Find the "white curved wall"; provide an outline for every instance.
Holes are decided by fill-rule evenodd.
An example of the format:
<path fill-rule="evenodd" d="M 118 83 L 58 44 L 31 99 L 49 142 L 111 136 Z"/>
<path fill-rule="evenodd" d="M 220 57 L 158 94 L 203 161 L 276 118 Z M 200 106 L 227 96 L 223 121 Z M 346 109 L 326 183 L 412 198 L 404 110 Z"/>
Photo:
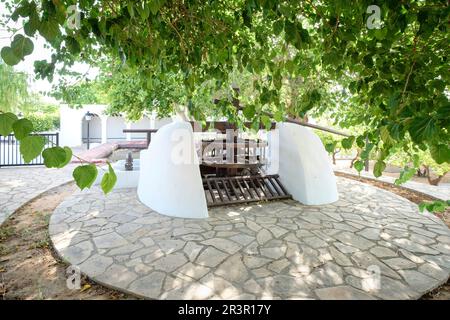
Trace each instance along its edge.
<path fill-rule="evenodd" d="M 279 135 L 278 173 L 281 181 L 289 192 L 290 192 L 295 200 L 307 205 L 318 205 L 331 203 L 338 200 L 338 195 L 336 181 L 330 160 L 320 139 L 315 133 L 304 127 L 290 123 L 278 123 Z"/>
<path fill-rule="evenodd" d="M 194 146 L 192 126 L 187 122 L 173 122 L 162 127 L 153 135 L 151 144 L 148 149 L 141 152 L 140 157 L 140 174 L 138 188 L 138 196 L 141 202 L 159 213 L 170 216 L 186 218 L 208 218 L 207 206 L 199 167 L 198 158 Z"/>

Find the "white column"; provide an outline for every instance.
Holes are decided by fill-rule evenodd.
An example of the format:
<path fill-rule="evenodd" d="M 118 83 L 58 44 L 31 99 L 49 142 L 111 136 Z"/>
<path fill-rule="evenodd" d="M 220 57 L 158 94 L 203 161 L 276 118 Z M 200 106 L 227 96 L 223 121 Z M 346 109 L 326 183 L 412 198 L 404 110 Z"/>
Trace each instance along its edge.
<path fill-rule="evenodd" d="M 101 139 L 102 143 L 107 143 L 107 122 L 108 116 L 100 116 L 102 125 L 102 135 Z"/>
<path fill-rule="evenodd" d="M 126 139 L 127 141 L 131 141 L 131 133 L 126 133 Z M 126 122 L 126 129 L 131 129 L 131 124 L 130 122 Z"/>
<path fill-rule="evenodd" d="M 155 129 L 156 127 L 156 116 L 157 118 L 156 112 L 153 111 L 150 117 L 149 116 L 150 122 L 150 129 Z"/>

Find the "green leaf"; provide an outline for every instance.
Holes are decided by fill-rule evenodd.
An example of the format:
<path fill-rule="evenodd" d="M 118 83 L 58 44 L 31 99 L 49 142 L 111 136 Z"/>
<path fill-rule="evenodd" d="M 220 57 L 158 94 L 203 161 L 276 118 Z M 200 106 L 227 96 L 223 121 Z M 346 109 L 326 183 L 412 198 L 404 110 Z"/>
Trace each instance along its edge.
<path fill-rule="evenodd" d="M 361 136 L 358 136 L 357 140 L 356 138 L 356 143 L 359 148 L 363 148 L 365 145 L 365 137 Z"/>
<path fill-rule="evenodd" d="M 400 173 L 400 174 L 399 178 L 396 179 L 394 183 L 397 185 L 400 185 L 408 181 L 413 177 L 416 172 L 416 169 L 414 168 L 409 168 L 407 165 Z"/>
<path fill-rule="evenodd" d="M 72 154 L 72 149 L 66 146 L 63 148 L 66 154 L 66 159 L 60 164 L 59 168 L 65 167 L 72 159 L 73 152 Z"/>
<path fill-rule="evenodd" d="M 344 138 L 341 142 L 342 147 L 347 150 L 352 148 L 353 144 L 354 140 L 355 142 L 355 137 L 353 136 L 351 136 L 347 138 Z"/>
<path fill-rule="evenodd" d="M 33 51 L 34 49 L 34 45 L 32 41 L 30 39 L 19 34 L 15 36 L 13 41 L 11 45 L 11 49 L 13 50 L 14 55 L 20 59 L 23 59 L 26 55 L 30 55 Z"/>
<path fill-rule="evenodd" d="M 44 159 L 44 165 L 49 168 L 60 168 L 62 164 L 66 161 L 66 150 L 61 147 L 57 146 L 57 147 L 48 148 L 43 151 L 42 155 Z"/>
<path fill-rule="evenodd" d="M 334 151 L 336 147 L 336 142 L 332 142 L 334 143 L 326 143 L 324 147 L 325 147 L 325 150 L 329 153 L 334 153 Z"/>
<path fill-rule="evenodd" d="M 28 136 L 21 140 L 20 145 L 20 153 L 21 153 L 25 163 L 29 163 L 30 162 L 38 156 L 40 155 L 45 145 L 45 138 L 42 136 Z"/>
<path fill-rule="evenodd" d="M 1 56 L 4 62 L 7 64 L 11 66 L 13 66 L 19 63 L 21 59 L 14 54 L 14 52 L 11 47 L 3 47 L 1 51 Z"/>
<path fill-rule="evenodd" d="M 383 161 L 377 161 L 375 164 L 373 172 L 375 177 L 379 177 L 383 175 L 382 174 L 386 167 L 386 163 Z"/>
<path fill-rule="evenodd" d="M 18 119 L 16 115 L 8 112 L 9 113 L 0 113 L 0 135 L 5 136 L 9 135 L 13 130 L 13 125 Z"/>
<path fill-rule="evenodd" d="M 431 207 L 430 206 L 431 211 L 437 213 L 441 213 L 445 211 L 447 206 L 447 204 L 445 202 L 441 201 L 435 201 Z"/>
<path fill-rule="evenodd" d="M 130 1 L 127 5 L 128 12 L 131 18 L 134 18 L 134 9 L 132 1 L 131 3 Z"/>
<path fill-rule="evenodd" d="M 385 27 L 386 28 L 375 29 L 374 32 L 375 37 L 379 40 L 383 40 L 386 37 L 387 33 L 387 28 Z"/>
<path fill-rule="evenodd" d="M 450 148 L 448 145 L 442 144 L 439 144 L 431 146 L 430 151 L 432 157 L 438 164 L 442 164 L 445 162 L 450 163 Z"/>
<path fill-rule="evenodd" d="M 409 131 L 411 137 L 415 142 L 419 143 L 423 141 L 431 140 L 436 132 L 436 127 L 435 120 L 430 117 L 423 117 L 421 118 L 415 118 L 411 124 Z"/>
<path fill-rule="evenodd" d="M 390 135 L 389 131 L 387 126 L 384 126 L 380 128 L 380 136 L 382 140 L 385 144 L 392 144 L 394 142 L 391 136 Z"/>
<path fill-rule="evenodd" d="M 58 22 L 53 19 L 49 19 L 51 20 L 42 21 L 40 25 L 39 26 L 39 32 L 47 41 L 52 42 L 58 36 L 60 32 Z"/>
<path fill-rule="evenodd" d="M 427 203 L 425 202 L 423 202 L 419 204 L 419 211 L 422 212 L 426 209 L 426 207 Z"/>
<path fill-rule="evenodd" d="M 150 10 L 148 4 L 144 3 L 142 8 L 139 6 L 137 6 L 137 8 L 142 20 L 144 21 L 147 20 L 150 14 Z"/>
<path fill-rule="evenodd" d="M 81 52 L 81 48 L 80 45 L 77 40 L 73 37 L 67 37 L 65 40 L 66 46 L 69 51 L 73 54 L 78 54 Z"/>
<path fill-rule="evenodd" d="M 113 189 L 116 183 L 117 179 L 117 177 L 110 163 L 108 163 L 108 172 L 104 174 L 101 183 L 101 187 L 104 193 L 107 194 Z"/>
<path fill-rule="evenodd" d="M 39 29 L 40 22 L 38 17 L 32 16 L 29 21 L 24 24 L 24 28 L 25 34 L 31 37 L 34 36 L 35 32 Z"/>
<path fill-rule="evenodd" d="M 449 206 L 448 201 L 444 201 L 438 200 L 439 201 L 429 202 L 423 202 L 419 204 L 419 208 L 420 212 L 422 212 L 426 209 L 428 212 L 441 213 L 445 211 L 448 206 Z"/>
<path fill-rule="evenodd" d="M 27 4 L 27 8 L 25 9 L 26 13 L 23 17 L 27 17 L 30 19 L 24 24 L 24 28 L 25 34 L 31 37 L 35 35 L 34 34 L 39 27 L 40 22 L 39 15 L 37 12 L 37 7 L 35 3 L 33 2 L 26 3 L 28 2 L 24 1 L 21 3 L 26 4 Z"/>
<path fill-rule="evenodd" d="M 33 130 L 33 124 L 30 120 L 26 119 L 21 119 L 16 121 L 13 125 L 13 129 L 15 137 L 19 140 L 21 140 L 28 136 Z"/>
<path fill-rule="evenodd" d="M 358 172 L 359 174 L 364 168 L 364 162 L 360 160 L 358 160 L 354 163 L 354 167 Z"/>
<path fill-rule="evenodd" d="M 252 120 L 254 118 L 256 111 L 256 110 L 254 105 L 248 105 L 244 107 L 243 112 L 244 116 L 249 120 Z"/>
<path fill-rule="evenodd" d="M 368 68 L 372 68 L 373 66 L 373 59 L 371 54 L 366 55 L 363 59 L 363 63 L 365 67 L 366 66 Z"/>
<path fill-rule="evenodd" d="M 414 154 L 412 158 L 413 160 L 413 162 L 414 168 L 418 168 L 420 165 L 420 156 L 418 154 Z"/>
<path fill-rule="evenodd" d="M 149 4 L 150 8 L 150 12 L 151 11 L 153 15 L 156 15 L 161 7 L 163 6 L 166 1 L 167 0 L 152 0 Z"/>
<path fill-rule="evenodd" d="M 282 110 L 278 110 L 274 115 L 274 120 L 277 122 L 282 122 L 284 119 L 284 114 Z"/>
<path fill-rule="evenodd" d="M 265 125 L 263 126 L 267 129 L 265 130 L 270 130 L 271 126 L 272 126 L 272 122 L 270 117 L 266 115 L 262 115 L 261 118 L 261 122 Z"/>
<path fill-rule="evenodd" d="M 78 166 L 73 172 L 73 176 L 78 187 L 82 190 L 85 188 L 89 188 L 92 186 L 96 179 L 98 174 L 98 171 L 96 166 L 92 164 L 90 164 L 86 165 Z"/>
<path fill-rule="evenodd" d="M 396 140 L 400 140 L 402 136 L 404 133 L 402 130 L 403 127 L 399 124 L 395 123 L 389 126 L 389 134 L 392 138 Z"/>
<path fill-rule="evenodd" d="M 369 158 L 370 153 L 372 150 L 374 146 L 374 144 L 369 142 L 366 146 L 364 150 L 361 153 L 361 158 L 365 160 Z"/>

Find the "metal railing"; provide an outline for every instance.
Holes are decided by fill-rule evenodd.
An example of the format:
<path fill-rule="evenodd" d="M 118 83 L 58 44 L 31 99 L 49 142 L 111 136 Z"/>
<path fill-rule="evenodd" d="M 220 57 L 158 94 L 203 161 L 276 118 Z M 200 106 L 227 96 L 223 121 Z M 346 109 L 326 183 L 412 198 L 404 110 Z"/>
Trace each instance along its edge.
<path fill-rule="evenodd" d="M 0 167 L 22 166 L 43 165 L 44 161 L 42 155 L 40 155 L 29 163 L 25 163 L 20 153 L 20 141 L 16 139 L 13 134 L 6 136 L 0 136 Z M 46 142 L 45 147 L 46 148 L 60 145 L 59 144 L 59 133 L 40 133 L 33 135 L 43 136 Z"/>

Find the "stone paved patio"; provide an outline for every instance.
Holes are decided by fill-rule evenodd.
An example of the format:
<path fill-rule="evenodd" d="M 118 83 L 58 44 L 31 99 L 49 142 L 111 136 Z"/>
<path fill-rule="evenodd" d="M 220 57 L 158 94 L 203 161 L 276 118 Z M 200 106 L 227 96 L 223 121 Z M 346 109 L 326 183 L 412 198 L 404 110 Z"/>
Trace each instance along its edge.
<path fill-rule="evenodd" d="M 61 256 L 97 282 L 142 297 L 154 299 L 332 299 L 415 299 L 446 281 L 450 272 L 450 230 L 436 217 L 418 212 L 416 205 L 387 191 L 344 178 L 338 178 L 340 200 L 332 205 L 316 206 L 304 206 L 294 201 L 275 202 L 210 210 L 210 218 L 203 220 L 169 218 L 152 211 L 139 202 L 134 189 L 116 190 L 105 198 L 99 190 L 80 192 L 63 202 L 55 211 L 50 222 L 50 233 L 54 246 Z M 381 277 L 373 277 L 379 270 Z"/>
<path fill-rule="evenodd" d="M 73 180 L 72 176 L 73 164 L 61 169 L 48 169 L 40 166 L 36 167 L 4 168 L 0 168 L 0 225 L 15 211 L 23 205 L 40 194 L 60 185 Z"/>

